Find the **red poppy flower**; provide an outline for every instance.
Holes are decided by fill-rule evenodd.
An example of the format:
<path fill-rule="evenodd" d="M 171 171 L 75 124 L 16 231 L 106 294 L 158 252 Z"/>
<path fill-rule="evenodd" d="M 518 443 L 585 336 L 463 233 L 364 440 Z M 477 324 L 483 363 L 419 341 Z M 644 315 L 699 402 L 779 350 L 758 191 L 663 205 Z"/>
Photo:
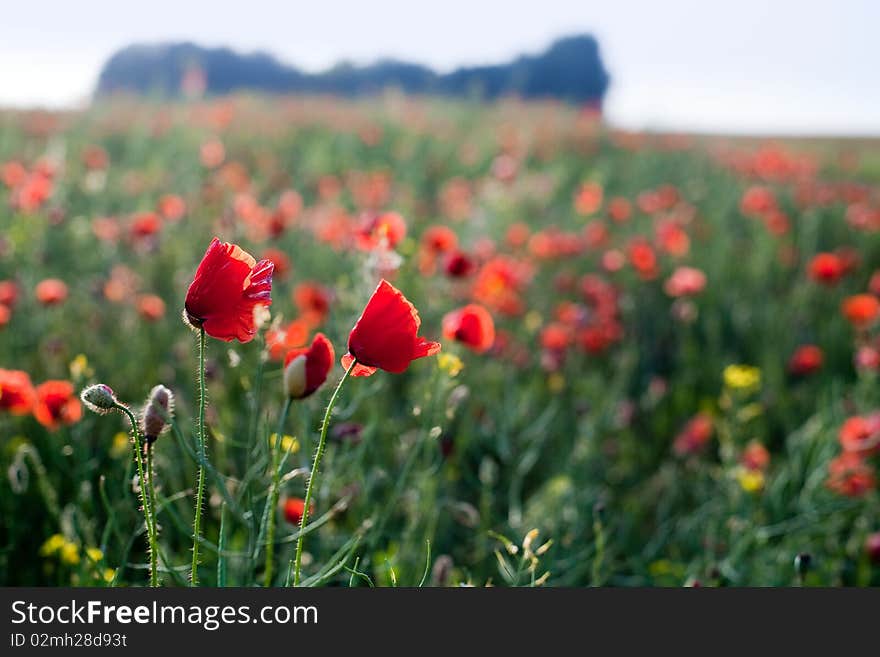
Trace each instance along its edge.
<path fill-rule="evenodd" d="M 267 306 L 271 304 L 271 290 L 274 265 L 268 260 L 255 261 L 253 257 L 236 245 L 222 242 L 215 237 L 208 248 L 198 268 L 186 295 L 185 308 L 185 317 L 192 326 L 203 328 L 208 335 L 227 342 L 236 339 L 243 343 L 249 342 L 256 333 L 254 310 L 257 305 Z"/>
<path fill-rule="evenodd" d="M 38 283 L 35 289 L 35 294 L 38 301 L 44 305 L 56 305 L 65 301 L 68 295 L 68 287 L 64 282 L 58 279 L 50 278 L 42 281 Z"/>
<path fill-rule="evenodd" d="M 262 256 L 263 259 L 270 260 L 274 265 L 274 274 L 279 277 L 283 277 L 291 271 L 291 262 L 285 253 L 279 249 L 272 247 L 264 249 Z"/>
<path fill-rule="evenodd" d="M 712 419 L 708 414 L 700 413 L 691 418 L 675 439 L 673 446 L 675 453 L 681 456 L 692 454 L 702 451 L 710 440 L 713 434 L 714 430 Z"/>
<path fill-rule="evenodd" d="M 309 330 L 309 324 L 301 319 L 294 319 L 286 327 L 272 328 L 266 331 L 265 337 L 268 353 L 270 360 L 277 361 L 282 359 L 287 351 L 301 347 L 305 344 L 308 338 Z"/>
<path fill-rule="evenodd" d="M 14 281 L 9 280 L 0 281 L 0 305 L 3 305 L 11 309 L 16 304 L 18 297 L 18 287 Z"/>
<path fill-rule="evenodd" d="M 705 275 L 701 270 L 690 267 L 683 266 L 677 268 L 664 284 L 664 290 L 666 294 L 672 297 L 678 297 L 693 296 L 702 292 L 706 285 L 707 280 Z"/>
<path fill-rule="evenodd" d="M 288 498 L 284 504 L 283 509 L 285 520 L 289 523 L 297 526 L 300 524 L 305 506 L 305 501 L 301 498 Z M 309 512 L 310 518 L 314 512 L 314 502 L 310 503 Z"/>
<path fill-rule="evenodd" d="M 880 313 L 880 301 L 872 295 L 868 294 L 859 294 L 846 298 L 843 302 L 841 307 L 844 315 L 850 323 L 859 328 L 863 328 L 873 323 Z"/>
<path fill-rule="evenodd" d="M 873 453 L 880 451 L 880 414 L 875 413 L 867 416 L 853 416 L 846 419 L 840 428 L 838 436 L 840 444 L 845 452 L 855 452 L 864 454 Z"/>
<path fill-rule="evenodd" d="M 157 208 L 160 215 L 165 219 L 171 221 L 176 221 L 182 218 L 186 211 L 186 204 L 181 196 L 174 194 L 165 194 L 159 200 Z"/>
<path fill-rule="evenodd" d="M 293 295 L 293 300 L 302 315 L 302 319 L 314 327 L 319 325 L 326 319 L 332 299 L 332 293 L 322 285 L 312 282 L 304 282 L 296 286 Z"/>
<path fill-rule="evenodd" d="M 138 297 L 137 302 L 137 309 L 140 316 L 149 321 L 157 321 L 164 317 L 165 311 L 165 303 L 159 296 L 152 294 L 146 294 Z"/>
<path fill-rule="evenodd" d="M 399 291 L 383 278 L 374 292 L 350 334 L 348 344 L 348 353 L 342 357 L 342 365 L 348 369 L 353 361 L 358 360 L 352 376 L 369 376 L 379 369 L 394 373 L 400 373 L 406 370 L 412 360 L 436 354 L 440 351 L 441 345 L 418 336 L 420 321 L 418 312 L 412 303 Z"/>
<path fill-rule="evenodd" d="M 31 381 L 27 373 L 23 371 L 0 369 L 0 409 L 8 411 L 15 415 L 24 415 L 31 412 L 35 396 Z"/>
<path fill-rule="evenodd" d="M 315 392 L 324 382 L 333 366 L 334 356 L 333 346 L 323 333 L 317 333 L 308 348 L 293 349 L 286 354 L 284 361 L 284 386 L 287 393 L 291 398 L 300 399 L 308 396 Z"/>
<path fill-rule="evenodd" d="M 809 275 L 815 281 L 827 285 L 834 285 L 844 276 L 845 272 L 844 264 L 839 256 L 833 253 L 818 253 L 812 260 L 809 267 Z"/>
<path fill-rule="evenodd" d="M 768 467 L 770 460 L 770 454 L 764 445 L 756 441 L 751 441 L 745 448 L 739 460 L 745 468 L 752 471 L 764 471 Z"/>
<path fill-rule="evenodd" d="M 838 494 L 850 497 L 862 497 L 876 486 L 876 477 L 872 466 L 866 462 L 860 454 L 855 452 L 844 452 L 829 463 L 829 475 L 825 485 L 830 489 Z"/>
<path fill-rule="evenodd" d="M 495 338 L 494 323 L 492 317 L 484 307 L 476 304 L 470 304 L 453 311 L 444 316 L 442 322 L 443 338 L 457 340 L 478 353 L 482 353 L 491 348 Z"/>
<path fill-rule="evenodd" d="M 361 223 L 355 234 L 357 246 L 362 250 L 369 251 L 380 246 L 391 249 L 395 248 L 406 235 L 407 229 L 406 223 L 402 216 L 395 212 L 388 212 L 380 214 L 367 214 L 361 219 Z"/>
<path fill-rule="evenodd" d="M 789 362 L 789 371 L 796 376 L 806 376 L 817 371 L 822 368 L 824 357 L 821 348 L 815 345 L 808 344 L 798 347 L 792 356 Z"/>
<path fill-rule="evenodd" d="M 54 430 L 64 424 L 72 424 L 80 420 L 82 416 L 82 407 L 79 397 L 75 394 L 73 384 L 68 381 L 58 380 L 51 380 L 38 385 L 35 390 L 36 398 L 33 410 L 33 415 L 38 422 L 49 429 Z"/>

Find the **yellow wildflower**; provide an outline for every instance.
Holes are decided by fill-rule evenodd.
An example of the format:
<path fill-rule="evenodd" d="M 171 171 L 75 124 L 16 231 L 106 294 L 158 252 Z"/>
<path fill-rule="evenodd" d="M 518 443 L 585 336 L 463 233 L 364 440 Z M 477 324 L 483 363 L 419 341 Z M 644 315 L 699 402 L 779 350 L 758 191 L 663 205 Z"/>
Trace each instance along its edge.
<path fill-rule="evenodd" d="M 300 448 L 300 444 L 297 438 L 289 435 L 284 435 L 281 440 L 281 450 L 284 452 L 297 453 Z M 277 433 L 272 433 L 269 438 L 270 445 L 274 450 L 277 440 Z"/>
<path fill-rule="evenodd" d="M 66 543 L 65 537 L 61 534 L 54 534 L 48 538 L 40 548 L 40 555 L 45 557 L 54 555 L 62 549 Z"/>
<path fill-rule="evenodd" d="M 86 554 L 90 560 L 96 563 L 101 561 L 104 557 L 102 550 L 96 547 L 90 547 L 86 549 Z"/>
<path fill-rule="evenodd" d="M 114 435 L 110 453 L 111 457 L 115 458 L 119 458 L 128 454 L 129 450 L 129 435 L 124 432 L 119 432 Z"/>
<path fill-rule="evenodd" d="M 742 489 L 749 493 L 754 493 L 759 492 L 764 489 L 765 479 L 763 472 L 759 470 L 750 470 L 746 468 L 738 468 L 736 475 L 739 483 Z"/>
<path fill-rule="evenodd" d="M 59 556 L 62 563 L 69 565 L 77 565 L 80 561 L 79 549 L 76 543 L 65 541 L 64 545 L 60 548 Z"/>
<path fill-rule="evenodd" d="M 70 375 L 72 379 L 77 380 L 91 377 L 95 373 L 89 365 L 87 357 L 83 354 L 78 354 L 69 364 Z"/>
<path fill-rule="evenodd" d="M 445 352 L 442 352 L 438 357 L 438 365 L 440 369 L 448 374 L 452 378 L 458 375 L 463 368 L 463 364 L 460 358 L 456 355 Z"/>
<path fill-rule="evenodd" d="M 753 366 L 736 364 L 727 366 L 724 370 L 723 377 L 725 386 L 731 389 L 744 391 L 758 389 L 761 384 L 761 372 L 759 368 Z"/>

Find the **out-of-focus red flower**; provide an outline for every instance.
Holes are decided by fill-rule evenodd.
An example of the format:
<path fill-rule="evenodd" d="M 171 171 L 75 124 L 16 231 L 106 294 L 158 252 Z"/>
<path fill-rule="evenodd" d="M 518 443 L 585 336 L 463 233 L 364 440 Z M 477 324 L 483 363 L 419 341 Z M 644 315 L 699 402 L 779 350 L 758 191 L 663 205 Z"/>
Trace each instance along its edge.
<path fill-rule="evenodd" d="M 91 223 L 92 231 L 96 238 L 104 242 L 113 244 L 118 241 L 122 230 L 119 221 L 113 217 L 95 217 Z"/>
<path fill-rule="evenodd" d="M 406 223 L 402 216 L 395 212 L 387 212 L 379 214 L 368 214 L 363 217 L 360 225 L 355 234 L 357 246 L 362 250 L 370 251 L 378 247 L 393 249 L 401 242 L 406 235 L 407 230 Z"/>
<path fill-rule="evenodd" d="M 880 302 L 875 296 L 868 294 L 858 294 L 846 298 L 843 302 L 841 308 L 844 315 L 849 322 L 858 328 L 865 328 L 873 323 L 880 314 Z"/>
<path fill-rule="evenodd" d="M 166 306 L 163 300 L 158 296 L 154 294 L 145 294 L 139 296 L 136 303 L 137 309 L 141 317 L 148 321 L 157 321 L 163 318 L 165 314 Z"/>
<path fill-rule="evenodd" d="M 635 239 L 630 244 L 628 249 L 629 261 L 632 266 L 640 277 L 645 280 L 650 280 L 656 278 L 659 273 L 656 254 L 651 246 L 644 239 Z"/>
<path fill-rule="evenodd" d="M 768 187 L 755 185 L 746 189 L 741 198 L 740 207 L 742 213 L 748 216 L 760 216 L 770 211 L 775 210 L 777 206 L 775 197 L 772 191 Z"/>
<path fill-rule="evenodd" d="M 770 462 L 770 454 L 764 445 L 757 441 L 752 441 L 747 444 L 740 457 L 740 462 L 746 469 L 754 471 L 762 471 L 766 470 Z"/>
<path fill-rule="evenodd" d="M 674 257 L 681 257 L 687 254 L 690 249 L 690 238 L 684 229 L 675 221 L 659 221 L 655 231 L 659 248 L 664 252 Z"/>
<path fill-rule="evenodd" d="M 492 347 L 495 337 L 494 323 L 491 314 L 482 306 L 475 304 L 470 304 L 445 315 L 442 321 L 443 338 L 460 342 L 477 353 L 483 353 Z"/>
<path fill-rule="evenodd" d="M 157 234 L 160 230 L 162 226 L 162 220 L 160 216 L 153 212 L 141 212 L 132 217 L 129 229 L 130 235 L 135 239 L 141 239 L 150 237 Z"/>
<path fill-rule="evenodd" d="M 504 256 L 498 256 L 485 263 L 480 270 L 474 283 L 473 294 L 475 300 L 497 311 L 510 316 L 517 315 L 523 312 L 524 307 L 520 292 L 530 274 L 525 267 L 511 258 Z"/>
<path fill-rule="evenodd" d="M 704 413 L 699 413 L 690 419 L 676 437 L 673 444 L 673 451 L 680 456 L 698 453 L 702 451 L 711 439 L 714 432 L 714 428 L 711 416 Z"/>
<path fill-rule="evenodd" d="M 295 497 L 284 500 L 283 511 L 285 519 L 289 524 L 297 526 L 300 524 L 305 506 L 305 502 L 302 498 Z M 311 517 L 314 512 L 315 508 L 314 502 L 311 502 L 309 508 L 309 516 Z"/>
<path fill-rule="evenodd" d="M 236 339 L 244 344 L 252 340 L 256 332 L 254 312 L 257 306 L 269 306 L 271 302 L 272 277 L 274 266 L 268 259 L 256 262 L 254 258 L 235 244 L 222 242 L 214 237 L 197 269 L 194 279 L 187 292 L 185 304 L 185 317 L 192 326 L 203 328 L 208 335 L 227 342 Z"/>
<path fill-rule="evenodd" d="M 632 207 L 630 201 L 623 197 L 613 197 L 608 204 L 608 215 L 615 223 L 622 223 L 628 221 L 632 213 Z"/>
<path fill-rule="evenodd" d="M 9 307 L 5 306 L 7 305 L 0 304 L 0 327 L 6 326 L 9 322 L 11 318 L 12 313 Z"/>
<path fill-rule="evenodd" d="M 516 222 L 510 225 L 506 233 L 505 239 L 508 245 L 513 248 L 519 248 L 525 245 L 529 240 L 531 233 L 529 226 L 523 222 Z"/>
<path fill-rule="evenodd" d="M 664 290 L 666 294 L 672 297 L 682 297 L 695 296 L 704 290 L 706 285 L 706 276 L 701 270 L 691 267 L 682 266 L 677 268 L 664 284 Z"/>
<path fill-rule="evenodd" d="M 584 183 L 576 192 L 574 202 L 575 208 L 578 214 L 585 216 L 595 213 L 600 209 L 603 198 L 603 189 L 601 185 L 595 182 Z"/>
<path fill-rule="evenodd" d="M 0 410 L 5 410 L 15 415 L 24 415 L 30 413 L 33 407 L 35 399 L 35 392 L 28 374 L 24 371 L 0 369 Z"/>
<path fill-rule="evenodd" d="M 880 349 L 873 345 L 863 345 L 858 347 L 854 357 L 854 364 L 857 370 L 876 371 L 880 370 Z"/>
<path fill-rule="evenodd" d="M 291 270 L 291 264 L 290 260 L 285 253 L 281 250 L 273 247 L 265 248 L 262 254 L 262 259 L 271 261 L 274 265 L 274 276 L 280 278 L 286 276 Z"/>
<path fill-rule="evenodd" d="M 876 487 L 876 479 L 873 467 L 865 461 L 858 452 L 844 452 L 829 463 L 829 475 L 825 485 L 833 491 L 838 494 L 850 497 L 861 497 Z"/>
<path fill-rule="evenodd" d="M 600 220 L 596 219 L 587 223 L 583 230 L 583 235 L 584 245 L 588 250 L 604 248 L 610 240 L 610 233 L 606 224 Z"/>
<path fill-rule="evenodd" d="M 449 254 L 446 258 L 444 266 L 444 270 L 447 276 L 451 278 L 463 278 L 468 276 L 474 272 L 476 268 L 476 263 L 466 253 L 456 250 Z"/>
<path fill-rule="evenodd" d="M 845 266 L 839 256 L 833 253 L 818 253 L 811 261 L 809 267 L 809 272 L 810 278 L 817 282 L 827 285 L 834 285 L 845 275 Z"/>
<path fill-rule="evenodd" d="M 326 320 L 333 297 L 329 289 L 316 282 L 305 282 L 297 285 L 293 293 L 293 300 L 300 312 L 302 319 L 315 328 Z"/>
<path fill-rule="evenodd" d="M 544 326 L 540 334 L 540 342 L 543 349 L 551 351 L 565 351 L 572 342 L 572 336 L 570 328 L 564 324 L 559 322 L 552 322 Z"/>
<path fill-rule="evenodd" d="M 847 418 L 841 426 L 838 436 L 841 447 L 847 452 L 857 452 L 863 454 L 870 454 L 880 451 L 880 412 L 865 416 L 854 416 Z"/>
<path fill-rule="evenodd" d="M 421 242 L 424 249 L 428 252 L 434 254 L 438 254 L 450 252 L 456 248 L 458 244 L 458 239 L 456 233 L 446 226 L 440 225 L 435 225 L 426 229 L 422 236 Z"/>
<path fill-rule="evenodd" d="M 101 147 L 97 145 L 90 145 L 83 151 L 82 158 L 83 163 L 88 170 L 105 170 L 109 164 L 109 157 L 106 151 Z"/>
<path fill-rule="evenodd" d="M 270 360 L 276 361 L 281 360 L 288 351 L 301 347 L 306 344 L 308 338 L 310 327 L 309 323 L 301 319 L 294 319 L 285 326 L 277 328 L 271 328 L 267 330 L 265 336 L 267 349 Z"/>
<path fill-rule="evenodd" d="M 35 289 L 35 296 L 40 303 L 47 306 L 60 304 L 64 302 L 68 295 L 68 287 L 61 279 L 49 278 L 38 283 Z"/>
<path fill-rule="evenodd" d="M 217 139 L 212 139 L 202 144 L 200 151 L 200 160 L 203 166 L 211 169 L 219 167 L 224 161 L 226 157 L 226 152 L 223 143 Z"/>
<path fill-rule="evenodd" d="M 75 393 L 73 384 L 69 381 L 59 380 L 51 380 L 38 385 L 35 390 L 35 401 L 33 409 L 34 418 L 41 424 L 51 430 L 56 429 L 63 425 L 72 424 L 80 420 L 82 416 L 82 408 L 79 398 Z"/>
<path fill-rule="evenodd" d="M 789 372 L 795 376 L 807 376 L 821 369 L 824 361 L 824 356 L 822 350 L 817 345 L 807 344 L 798 347 L 790 358 L 788 366 Z"/>
<path fill-rule="evenodd" d="M 420 324 L 419 314 L 413 304 L 407 300 L 401 292 L 383 279 L 374 292 L 349 336 L 348 351 L 342 358 L 342 364 L 347 369 L 357 360 L 352 376 L 369 376 L 379 369 L 394 373 L 400 373 L 406 370 L 412 360 L 437 354 L 442 346 L 417 335 Z"/>
<path fill-rule="evenodd" d="M 159 198 L 157 209 L 159 214 L 165 219 L 172 222 L 180 220 L 184 215 L 186 211 L 186 204 L 182 197 L 176 194 L 166 194 Z"/>
<path fill-rule="evenodd" d="M 0 305 L 3 305 L 11 309 L 16 305 L 18 298 L 18 286 L 13 280 L 4 280 L 0 282 Z"/>
<path fill-rule="evenodd" d="M 27 170 L 21 162 L 15 161 L 10 161 L 3 164 L 0 168 L 0 177 L 7 188 L 12 189 L 17 187 L 24 183 L 28 175 Z"/>
<path fill-rule="evenodd" d="M 610 273 L 619 271 L 626 265 L 626 256 L 618 249 L 610 249 L 602 254 L 601 264 L 604 270 Z"/>
<path fill-rule="evenodd" d="M 293 349 L 287 352 L 284 359 L 284 389 L 290 398 L 301 399 L 313 394 L 325 381 L 333 366 L 334 360 L 334 350 L 332 345 L 323 333 L 317 333 L 310 346 L 306 348 Z"/>

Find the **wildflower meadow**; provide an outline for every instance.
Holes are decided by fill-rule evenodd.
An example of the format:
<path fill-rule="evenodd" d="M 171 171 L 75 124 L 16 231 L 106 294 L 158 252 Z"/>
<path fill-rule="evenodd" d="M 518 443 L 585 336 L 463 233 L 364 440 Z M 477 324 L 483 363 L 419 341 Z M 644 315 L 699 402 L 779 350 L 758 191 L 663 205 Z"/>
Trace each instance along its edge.
<path fill-rule="evenodd" d="M 880 447 L 880 141 L 728 138 L 614 131 L 594 109 L 542 101 L 475 102 L 386 95 L 369 100 L 239 97 L 183 102 L 111 100 L 80 111 L 0 112 L 0 583 L 7 585 L 139 587 L 250 586 L 867 586 L 880 584 L 880 512 L 876 476 Z"/>

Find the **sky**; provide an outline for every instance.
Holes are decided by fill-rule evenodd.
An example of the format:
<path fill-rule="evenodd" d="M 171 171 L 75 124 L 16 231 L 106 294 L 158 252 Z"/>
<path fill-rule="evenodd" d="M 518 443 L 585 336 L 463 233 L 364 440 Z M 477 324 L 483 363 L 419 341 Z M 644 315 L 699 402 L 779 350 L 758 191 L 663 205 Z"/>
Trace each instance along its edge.
<path fill-rule="evenodd" d="M 539 0 L 449 0 L 427 3 L 397 0 L 342 1 L 254 0 L 152 0 L 148 4 L 100 0 L 45 0 L 41 2 L 3 2 L 0 24 L 0 106 L 62 107 L 86 104 L 102 64 L 114 51 L 129 44 L 189 40 L 208 46 L 228 46 L 244 52 L 264 49 L 285 62 L 315 72 L 343 59 L 363 64 L 382 57 L 394 57 L 449 70 L 458 66 L 501 62 L 519 54 L 538 52 L 559 36 L 585 32 L 595 34 L 612 81 L 606 104 L 608 121 L 623 128 L 751 134 L 801 134 L 880 135 L 880 0 L 745 0 L 729 1 Z"/>

